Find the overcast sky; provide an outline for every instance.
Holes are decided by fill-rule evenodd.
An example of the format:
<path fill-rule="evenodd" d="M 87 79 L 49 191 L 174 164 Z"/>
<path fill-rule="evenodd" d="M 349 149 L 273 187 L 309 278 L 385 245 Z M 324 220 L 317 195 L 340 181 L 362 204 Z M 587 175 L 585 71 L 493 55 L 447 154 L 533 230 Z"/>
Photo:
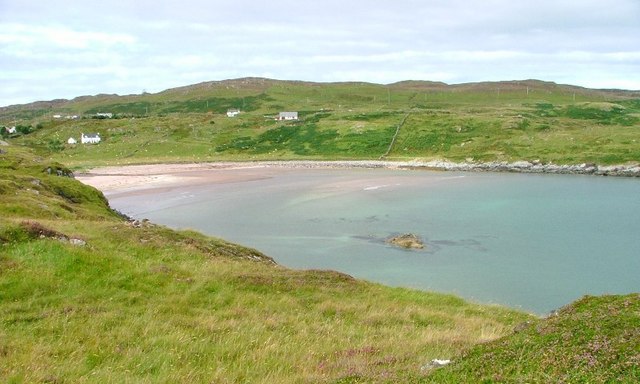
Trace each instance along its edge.
<path fill-rule="evenodd" d="M 455 83 L 482 81 L 537 79 L 596 88 L 640 89 L 640 0 L 545 0 L 529 1 L 507 0 L 325 0 L 321 1 L 287 0 L 258 1 L 138 0 L 111 1 L 107 0 L 0 0 L 0 106 L 102 93 L 131 94 L 149 92 L 206 81 L 255 76 L 285 80 L 332 81 L 364 81 L 384 84 L 404 80 L 428 80 Z"/>

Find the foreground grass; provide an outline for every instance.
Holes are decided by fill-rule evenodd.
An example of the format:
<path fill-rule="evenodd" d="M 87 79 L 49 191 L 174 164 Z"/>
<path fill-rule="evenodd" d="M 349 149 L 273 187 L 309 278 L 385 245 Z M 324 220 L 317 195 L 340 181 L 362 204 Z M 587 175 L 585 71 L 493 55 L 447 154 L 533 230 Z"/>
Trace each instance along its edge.
<path fill-rule="evenodd" d="M 415 382 L 425 378 L 424 366 L 434 358 L 452 358 L 476 344 L 509 334 L 515 325 L 534 318 L 528 315 L 500 307 L 471 304 L 453 296 L 384 287 L 329 271 L 294 271 L 279 267 L 259 252 L 192 232 L 180 232 L 147 223 L 132 223 L 110 210 L 102 194 L 69 178 L 65 167 L 34 157 L 29 151 L 12 148 L 0 156 L 0 354 L 0 381 L 9 383 L 62 382 L 126 383 L 131 382 L 173 383 L 178 382 L 263 383 L 298 382 Z"/>
<path fill-rule="evenodd" d="M 442 383 L 483 382 L 570 383 L 640 383 L 640 293 L 620 296 L 586 297 L 563 308 L 554 317 L 528 322 L 520 326 L 515 334 L 497 341 L 480 345 L 474 348 L 458 361 L 442 370 L 435 371 L 425 382 Z"/>

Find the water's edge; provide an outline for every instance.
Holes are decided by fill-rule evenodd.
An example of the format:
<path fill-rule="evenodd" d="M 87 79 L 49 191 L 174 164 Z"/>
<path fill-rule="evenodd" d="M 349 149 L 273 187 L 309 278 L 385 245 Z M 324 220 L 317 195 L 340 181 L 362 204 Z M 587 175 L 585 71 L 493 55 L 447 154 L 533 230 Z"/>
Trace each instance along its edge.
<path fill-rule="evenodd" d="M 250 164 L 258 166 L 274 166 L 286 168 L 376 168 L 430 170 L 443 171 L 478 172 L 506 172 L 552 174 L 572 174 L 606 176 L 640 177 L 640 164 L 599 165 L 594 163 L 570 164 L 561 165 L 552 163 L 543 163 L 538 161 L 494 162 L 455 162 L 443 160 L 419 161 L 421 160 L 403 161 L 381 160 L 337 160 L 333 161 L 315 160 L 282 160 L 276 161 L 260 160 L 258 161 L 234 162 L 218 162 L 206 163 L 211 165 L 228 166 L 241 164 L 245 165 Z"/>

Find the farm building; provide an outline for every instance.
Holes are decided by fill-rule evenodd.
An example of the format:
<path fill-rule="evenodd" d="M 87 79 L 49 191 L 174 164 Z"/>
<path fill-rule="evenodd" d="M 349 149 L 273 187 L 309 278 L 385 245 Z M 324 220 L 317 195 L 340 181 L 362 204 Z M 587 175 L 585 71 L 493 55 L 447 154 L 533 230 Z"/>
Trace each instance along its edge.
<path fill-rule="evenodd" d="M 100 143 L 101 139 L 98 133 L 86 134 L 86 136 L 83 132 L 81 135 L 81 143 L 84 144 L 95 144 Z"/>
<path fill-rule="evenodd" d="M 237 116 L 240 112 L 240 110 L 238 109 L 228 109 L 226 113 L 228 117 L 233 117 Z"/>
<path fill-rule="evenodd" d="M 298 112 L 280 112 L 277 118 L 277 120 L 298 120 Z"/>

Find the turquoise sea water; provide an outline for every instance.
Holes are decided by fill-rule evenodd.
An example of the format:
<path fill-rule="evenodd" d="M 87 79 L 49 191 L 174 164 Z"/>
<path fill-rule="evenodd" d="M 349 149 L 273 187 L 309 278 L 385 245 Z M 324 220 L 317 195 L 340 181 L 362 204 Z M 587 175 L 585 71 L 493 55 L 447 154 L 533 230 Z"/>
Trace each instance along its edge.
<path fill-rule="evenodd" d="M 453 293 L 478 302 L 502 304 L 541 314 L 547 313 L 587 294 L 640 292 L 640 179 L 584 176 L 430 172 L 375 169 L 328 170 L 324 169 L 245 169 L 212 172 L 245 172 L 255 180 L 159 190 L 152 195 L 108 195 L 112 207 L 132 216 L 177 228 L 189 228 L 258 249 L 288 267 L 306 269 L 333 269 L 361 278 L 386 284 Z M 404 232 L 416 233 L 426 241 L 427 251 L 409 251 L 395 248 L 384 243 L 385 237 Z"/>

